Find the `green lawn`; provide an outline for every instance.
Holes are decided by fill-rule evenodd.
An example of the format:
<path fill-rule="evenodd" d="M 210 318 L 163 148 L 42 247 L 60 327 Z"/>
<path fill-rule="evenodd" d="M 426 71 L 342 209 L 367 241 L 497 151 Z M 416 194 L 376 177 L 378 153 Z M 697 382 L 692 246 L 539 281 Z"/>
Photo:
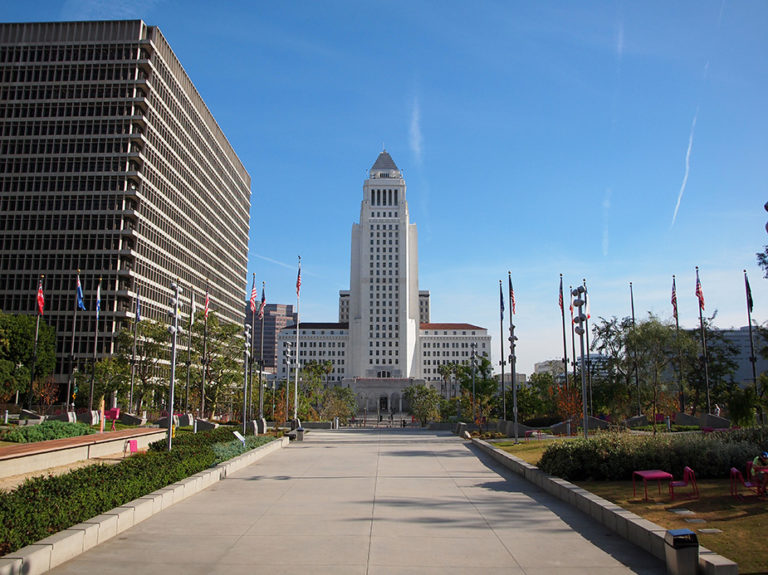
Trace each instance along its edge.
<path fill-rule="evenodd" d="M 672 502 L 664 485 L 660 496 L 655 485 L 649 485 L 649 501 L 645 503 L 639 484 L 637 497 L 633 496 L 632 481 L 606 481 L 574 482 L 579 486 L 667 529 L 687 528 L 696 532 L 701 545 L 737 562 L 741 574 L 756 574 L 768 572 L 768 548 L 762 540 L 768 529 L 768 499 L 747 495 L 740 499 L 730 497 L 730 484 L 729 479 L 699 480 L 700 498 L 696 499 L 677 498 Z M 499 447 L 532 464 L 537 464 L 549 441 L 526 441 L 515 446 L 513 441 L 493 442 Z M 723 533 L 711 534 L 699 532 L 703 529 L 720 529 Z M 673 510 L 689 510 L 694 514 L 678 515 Z M 701 519 L 705 523 L 691 523 L 685 519 Z M 683 488 L 681 494 L 687 493 Z"/>

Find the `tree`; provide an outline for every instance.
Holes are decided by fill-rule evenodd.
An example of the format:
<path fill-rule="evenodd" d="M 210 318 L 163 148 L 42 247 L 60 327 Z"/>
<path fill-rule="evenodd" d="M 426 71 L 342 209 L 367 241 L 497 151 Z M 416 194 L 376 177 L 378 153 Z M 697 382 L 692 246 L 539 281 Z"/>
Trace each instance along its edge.
<path fill-rule="evenodd" d="M 207 328 L 207 349 L 208 355 L 206 365 L 206 408 L 212 416 L 216 414 L 220 402 L 231 394 L 241 399 L 238 395 L 242 393 L 243 361 L 243 351 L 242 326 L 233 323 L 221 322 L 215 312 L 211 312 L 208 317 Z M 203 322 L 196 322 L 193 327 L 193 344 L 198 356 L 202 357 L 203 339 Z"/>
<path fill-rule="evenodd" d="M 348 387 L 334 386 L 324 390 L 321 413 L 321 417 L 325 420 L 331 420 L 337 416 L 341 423 L 346 424 L 356 411 L 356 400 L 354 392 Z"/>
<path fill-rule="evenodd" d="M 410 406 L 410 411 L 420 422 L 422 427 L 426 426 L 428 421 L 438 420 L 440 416 L 440 403 L 441 399 L 439 393 L 433 388 L 422 384 L 418 384 L 407 387 L 403 392 L 403 396 Z"/>
<path fill-rule="evenodd" d="M 762 269 L 764 273 L 764 277 L 768 280 L 768 245 L 763 247 L 763 251 L 756 254 L 757 258 L 757 263 Z"/>
<path fill-rule="evenodd" d="M 474 417 L 489 417 L 494 410 L 498 410 L 498 384 L 492 374 L 492 365 L 489 359 L 481 356 L 476 361 L 474 368 L 471 363 L 464 363 L 456 366 L 456 373 L 463 393 L 467 394 L 471 401 L 473 389 L 473 371 L 474 377 L 475 413 Z"/>
<path fill-rule="evenodd" d="M 163 381 L 167 376 L 167 363 L 170 359 L 170 338 L 167 324 L 146 319 L 139 322 L 137 326 L 137 340 L 134 375 L 134 402 L 137 412 L 141 411 L 147 398 L 153 400 L 157 391 L 163 388 Z M 124 366 L 127 371 L 128 385 L 130 385 L 130 366 L 132 359 L 134 331 L 133 322 L 125 326 L 118 336 L 118 351 L 116 359 Z M 81 393 L 75 399 L 83 398 L 87 400 L 88 395 Z M 83 389 L 82 385 L 78 384 L 79 389 Z M 134 406 L 129 406 L 130 411 Z"/>
<path fill-rule="evenodd" d="M 37 320 L 35 316 L 21 314 L 16 315 L 0 313 L 0 392 L 7 397 L 17 392 L 29 392 L 30 372 L 33 363 L 35 372 L 31 379 L 43 382 L 52 374 L 55 367 L 55 329 L 47 325 L 42 317 L 40 320 L 38 338 L 37 355 L 33 362 L 34 356 L 35 329 Z M 34 393 L 29 396 L 33 398 Z"/>
<path fill-rule="evenodd" d="M 632 318 L 626 317 L 621 320 L 614 316 L 609 319 L 601 318 L 592 326 L 593 337 L 590 348 L 605 357 L 604 369 L 592 375 L 592 395 L 593 409 L 597 412 L 610 414 L 622 419 L 630 414 L 633 402 L 637 406 L 638 400 L 634 382 L 634 358 L 627 345 L 627 337 L 632 325 Z"/>

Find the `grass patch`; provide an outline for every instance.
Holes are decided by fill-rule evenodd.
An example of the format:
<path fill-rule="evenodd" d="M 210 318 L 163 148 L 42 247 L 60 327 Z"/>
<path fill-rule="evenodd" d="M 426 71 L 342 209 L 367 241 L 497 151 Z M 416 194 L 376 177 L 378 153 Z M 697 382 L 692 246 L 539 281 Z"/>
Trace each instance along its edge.
<path fill-rule="evenodd" d="M 682 496 L 671 502 L 665 482 L 659 495 L 655 482 L 649 482 L 648 491 L 649 501 L 644 501 L 641 481 L 637 485 L 637 497 L 633 496 L 632 481 L 573 481 L 579 486 L 667 529 L 686 528 L 696 532 L 701 545 L 739 563 L 739 573 L 749 575 L 765 573 L 768 562 L 768 548 L 760 542 L 760 538 L 768 529 L 768 500 L 750 495 L 737 499 L 730 496 L 730 483 L 728 479 L 699 479 L 700 499 L 685 499 L 687 491 L 684 487 L 676 491 Z M 543 453 L 553 441 L 532 441 L 515 444 L 512 440 L 492 443 L 498 447 L 533 465 L 537 465 Z M 713 534 L 699 533 L 702 528 L 720 529 L 723 533 Z M 686 509 L 692 511 L 694 515 L 679 515 L 672 512 L 676 509 Z M 692 523 L 685 521 L 686 518 L 703 519 L 707 523 Z"/>

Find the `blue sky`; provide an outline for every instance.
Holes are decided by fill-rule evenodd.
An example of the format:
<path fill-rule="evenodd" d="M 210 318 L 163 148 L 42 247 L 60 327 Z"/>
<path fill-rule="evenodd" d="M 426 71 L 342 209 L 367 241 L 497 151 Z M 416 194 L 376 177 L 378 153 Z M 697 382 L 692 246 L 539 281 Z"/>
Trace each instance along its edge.
<path fill-rule="evenodd" d="M 498 281 L 511 271 L 517 300 L 518 371 L 531 373 L 535 362 L 563 356 L 557 292 L 560 272 L 568 285 L 587 279 L 593 317 L 629 316 L 629 281 L 633 282 L 637 317 L 651 312 L 670 319 L 671 277 L 676 274 L 682 326 L 696 326 L 695 266 L 700 266 L 707 313 L 717 310 L 716 326 L 746 326 L 743 268 L 750 274 L 757 322 L 768 320 L 768 291 L 754 256 L 768 241 L 764 204 L 768 199 L 768 6 L 764 0 L 663 2 L 432 2 L 394 1 L 258 2 L 42 0 L 2 2 L 0 19 L 12 21 L 139 18 L 161 29 L 252 177 L 252 204 L 248 287 L 252 271 L 267 284 L 268 301 L 293 304 L 297 254 L 303 259 L 302 320 L 336 321 L 338 290 L 348 288 L 351 225 L 358 220 L 363 180 L 383 146 L 405 173 L 411 219 L 419 229 L 420 287 L 432 293 L 432 322 L 470 322 L 490 329 L 495 363 L 499 355 Z"/>

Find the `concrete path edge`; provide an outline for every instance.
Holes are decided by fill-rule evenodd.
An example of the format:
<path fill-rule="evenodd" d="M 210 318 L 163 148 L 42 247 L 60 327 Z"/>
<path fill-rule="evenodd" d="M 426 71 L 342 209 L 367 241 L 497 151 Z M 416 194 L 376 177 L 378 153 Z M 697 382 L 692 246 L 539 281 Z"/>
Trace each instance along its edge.
<path fill-rule="evenodd" d="M 528 463 L 500 449 L 485 441 L 473 438 L 472 443 L 506 468 L 523 477 L 548 493 L 577 508 L 608 528 L 661 560 L 666 561 L 664 536 L 667 530 L 660 526 L 620 507 L 565 480 L 547 474 L 534 465 Z M 704 547 L 700 547 L 698 570 L 699 575 L 738 575 L 738 564 Z"/>
<path fill-rule="evenodd" d="M 168 507 L 199 492 L 236 471 L 253 463 L 271 453 L 288 445 L 289 440 L 284 436 L 223 463 L 127 503 L 9 554 L 0 558 L 0 575 L 36 575 L 44 573 L 120 533 Z"/>

